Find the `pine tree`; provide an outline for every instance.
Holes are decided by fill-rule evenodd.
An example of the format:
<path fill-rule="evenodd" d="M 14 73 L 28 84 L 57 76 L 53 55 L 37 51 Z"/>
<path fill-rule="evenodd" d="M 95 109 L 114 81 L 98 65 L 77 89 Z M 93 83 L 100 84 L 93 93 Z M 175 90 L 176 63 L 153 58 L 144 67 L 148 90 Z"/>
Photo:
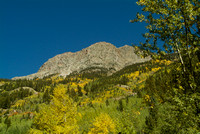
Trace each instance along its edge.
<path fill-rule="evenodd" d="M 118 107 L 119 111 L 121 111 L 121 113 L 124 109 L 123 103 L 121 98 L 118 102 L 119 102 L 119 106 Z"/>
<path fill-rule="evenodd" d="M 51 97 L 50 92 L 49 94 L 50 87 L 46 87 L 45 90 L 43 97 L 43 102 L 45 102 L 50 103 Z"/>
<path fill-rule="evenodd" d="M 0 123 L 2 123 L 2 116 L 0 116 Z"/>
<path fill-rule="evenodd" d="M 7 116 L 4 122 L 6 125 L 7 126 L 6 131 L 8 130 L 8 129 L 11 125 L 11 119 Z"/>
<path fill-rule="evenodd" d="M 107 98 L 106 102 L 106 106 L 109 106 L 109 100 Z"/>
<path fill-rule="evenodd" d="M 78 96 L 82 96 L 83 94 L 81 90 L 83 89 L 78 85 L 77 87 L 78 91 Z"/>

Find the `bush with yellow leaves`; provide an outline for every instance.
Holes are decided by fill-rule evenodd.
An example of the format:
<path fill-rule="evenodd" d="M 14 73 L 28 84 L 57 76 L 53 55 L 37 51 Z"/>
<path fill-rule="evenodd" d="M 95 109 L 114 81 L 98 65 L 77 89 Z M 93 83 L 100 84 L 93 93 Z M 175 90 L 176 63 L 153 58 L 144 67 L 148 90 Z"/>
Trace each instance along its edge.
<path fill-rule="evenodd" d="M 93 127 L 91 129 L 88 133 L 89 134 L 103 134 L 114 133 L 116 132 L 115 128 L 115 124 L 111 118 L 108 114 L 103 113 L 101 114 L 97 117 L 93 123 Z"/>
<path fill-rule="evenodd" d="M 77 134 L 78 132 L 78 127 L 76 119 L 77 113 L 77 107 L 76 105 L 68 95 L 66 95 L 66 90 L 64 86 L 65 85 L 59 85 L 54 89 L 53 94 L 53 98 L 51 101 L 50 105 L 43 105 L 42 109 L 41 107 L 39 114 L 38 112 L 35 117 L 33 122 L 35 129 L 31 129 L 30 132 L 31 133 L 33 134 L 38 133 L 54 133 L 61 134 L 59 133 L 66 134 Z"/>

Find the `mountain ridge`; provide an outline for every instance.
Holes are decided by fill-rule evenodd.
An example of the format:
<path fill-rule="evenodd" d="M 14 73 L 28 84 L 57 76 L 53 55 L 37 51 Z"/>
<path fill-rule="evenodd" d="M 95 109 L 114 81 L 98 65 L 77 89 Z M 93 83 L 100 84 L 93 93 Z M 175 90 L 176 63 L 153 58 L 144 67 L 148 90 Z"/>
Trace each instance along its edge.
<path fill-rule="evenodd" d="M 85 69 L 90 68 L 103 68 L 109 70 L 109 74 L 117 71 L 129 65 L 136 63 L 144 62 L 150 60 L 150 58 L 142 58 L 135 54 L 134 50 L 135 49 L 131 46 L 126 45 L 118 48 L 113 45 L 113 44 L 105 42 L 97 42 L 88 47 L 76 52 L 67 52 L 60 54 L 57 55 L 52 58 L 48 59 L 39 69 L 37 73 L 32 74 L 25 76 L 12 78 L 13 80 L 20 79 L 27 79 L 42 78 L 50 75 L 57 74 L 61 76 L 66 76 L 74 72 L 80 72 Z"/>

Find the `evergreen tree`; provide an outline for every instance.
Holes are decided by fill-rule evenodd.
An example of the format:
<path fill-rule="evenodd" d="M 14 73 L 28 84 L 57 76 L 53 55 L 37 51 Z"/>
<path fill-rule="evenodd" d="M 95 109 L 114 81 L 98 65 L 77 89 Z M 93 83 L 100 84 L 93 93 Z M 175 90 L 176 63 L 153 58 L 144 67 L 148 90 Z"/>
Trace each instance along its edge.
<path fill-rule="evenodd" d="M 45 102 L 50 103 L 51 97 L 49 92 L 49 88 L 46 88 L 46 89 L 43 96 L 43 102 Z"/>
<path fill-rule="evenodd" d="M 11 119 L 7 116 L 4 122 L 6 125 L 7 126 L 6 131 L 8 130 L 8 129 L 11 125 Z"/>
<path fill-rule="evenodd" d="M 4 105 L 3 109 L 4 108 L 9 108 L 11 104 L 10 97 L 10 95 L 8 95 L 5 100 Z"/>
<path fill-rule="evenodd" d="M 81 90 L 83 89 L 78 85 L 77 87 L 78 91 L 78 96 L 82 96 L 83 94 Z"/>
<path fill-rule="evenodd" d="M 106 102 L 106 106 L 109 106 L 109 102 L 107 98 Z"/>
<path fill-rule="evenodd" d="M 119 103 L 118 110 L 122 112 L 124 109 L 123 102 L 121 98 L 118 102 Z"/>

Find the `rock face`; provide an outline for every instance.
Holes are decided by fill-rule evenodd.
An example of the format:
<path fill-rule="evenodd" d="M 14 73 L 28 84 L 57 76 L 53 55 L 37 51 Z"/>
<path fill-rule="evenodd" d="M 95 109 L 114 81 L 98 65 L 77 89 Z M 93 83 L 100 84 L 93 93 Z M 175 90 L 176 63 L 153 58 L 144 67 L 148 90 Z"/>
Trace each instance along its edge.
<path fill-rule="evenodd" d="M 126 45 L 122 47 L 118 48 L 111 44 L 106 42 L 98 42 L 80 51 L 74 53 L 70 52 L 68 52 L 61 54 L 57 55 L 54 57 L 50 59 L 42 65 L 37 73 L 26 76 L 12 78 L 15 79 L 32 79 L 37 77 L 40 78 L 54 74 L 58 74 L 62 76 L 65 76 L 70 74 L 71 73 L 76 72 L 80 72 L 86 69 L 90 68 L 101 69 L 105 69 L 111 72 L 114 72 L 119 70 L 125 67 L 126 66 L 136 63 L 143 62 L 150 60 L 150 58 L 144 58 L 146 59 L 141 58 L 134 53 L 134 48 L 131 46 Z"/>

